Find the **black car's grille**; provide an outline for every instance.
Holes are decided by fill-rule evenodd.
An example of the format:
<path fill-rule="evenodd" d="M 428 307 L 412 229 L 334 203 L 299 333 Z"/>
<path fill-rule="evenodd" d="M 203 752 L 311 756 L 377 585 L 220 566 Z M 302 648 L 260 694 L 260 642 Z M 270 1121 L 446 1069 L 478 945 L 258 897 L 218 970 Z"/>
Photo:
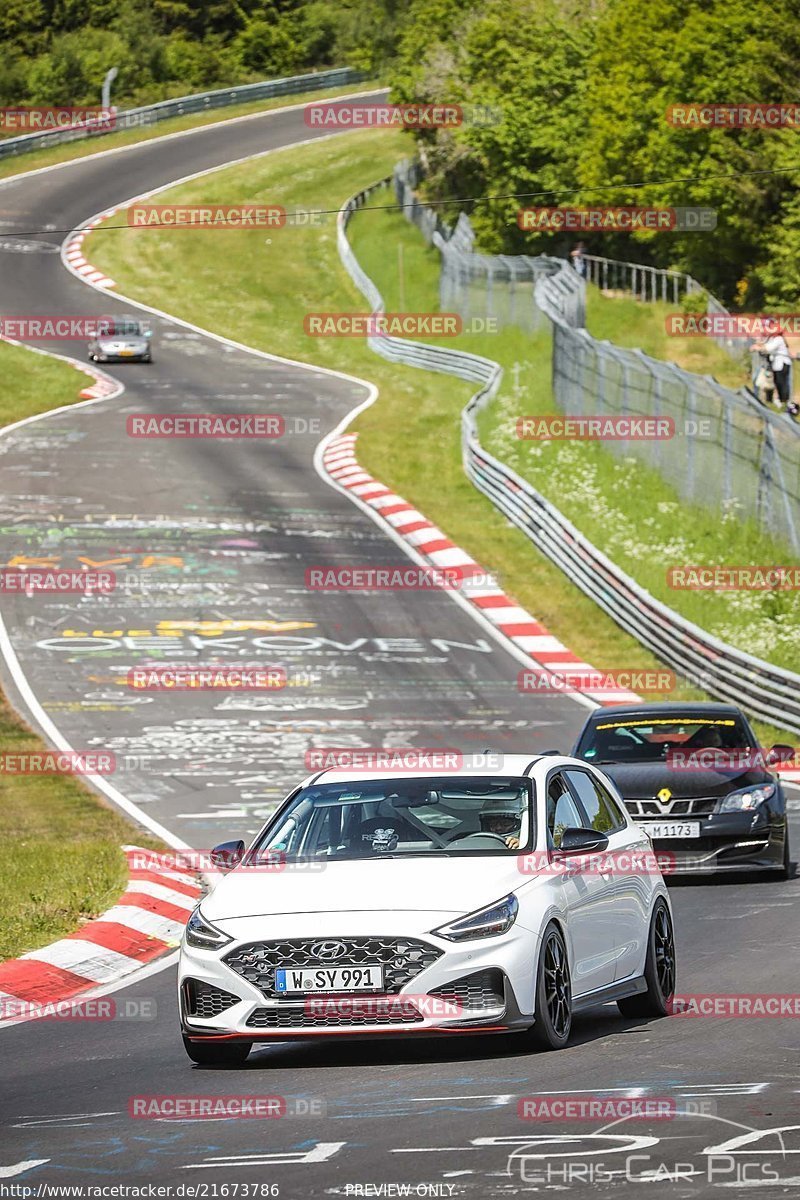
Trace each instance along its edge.
<path fill-rule="evenodd" d="M 718 802 L 718 798 L 696 798 L 672 800 L 666 805 L 662 806 L 660 802 L 653 799 L 638 799 L 625 797 L 625 804 L 631 816 L 635 818 L 670 819 L 686 816 L 706 816 L 714 812 Z"/>
<path fill-rule="evenodd" d="M 255 942 L 244 945 L 224 956 L 222 962 L 259 989 L 266 997 L 287 1000 L 286 996 L 275 989 L 275 971 L 279 968 L 297 969 L 312 965 L 382 965 L 384 969 L 384 984 L 381 994 L 395 994 L 444 953 L 436 947 L 415 939 L 370 937 L 324 939 L 346 945 L 346 951 L 334 960 L 327 960 L 318 952 L 314 954 L 313 947 L 319 945 L 321 939 L 315 938 Z"/>
<path fill-rule="evenodd" d="M 431 990 L 430 995 L 471 1010 L 494 1009 L 504 1006 L 505 1002 L 503 973 L 497 969 L 488 969 L 462 977 Z"/>
<path fill-rule="evenodd" d="M 321 1003 L 319 1013 L 297 1005 L 283 1005 L 273 1008 L 259 1008 L 252 1013 L 246 1023 L 249 1027 L 274 1029 L 331 1028 L 375 1026 L 393 1026 L 423 1023 L 424 1017 L 409 1003 L 405 1003 L 394 1012 L 377 1010 L 370 1013 L 368 1004 L 361 1013 L 356 1004 L 349 1013 L 341 1000 Z"/>
<path fill-rule="evenodd" d="M 184 999 L 186 1015 L 208 1019 L 218 1015 L 239 1002 L 240 998 L 222 989 L 203 981 L 188 979 L 184 983 Z"/>

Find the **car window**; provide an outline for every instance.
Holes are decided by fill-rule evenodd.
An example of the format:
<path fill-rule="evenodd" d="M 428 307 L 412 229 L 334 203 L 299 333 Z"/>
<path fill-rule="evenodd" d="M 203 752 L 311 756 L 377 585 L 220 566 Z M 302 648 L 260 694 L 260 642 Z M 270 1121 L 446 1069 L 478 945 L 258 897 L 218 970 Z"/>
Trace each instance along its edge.
<path fill-rule="evenodd" d="M 752 733 L 740 716 L 729 714 L 701 716 L 679 713 L 669 717 L 602 717 L 586 727 L 575 755 L 595 764 L 623 762 L 651 763 L 668 761 L 671 754 L 678 752 L 687 753 L 704 749 L 730 750 L 756 747 Z"/>
<path fill-rule="evenodd" d="M 587 772 L 576 770 L 569 770 L 566 774 L 580 801 L 587 817 L 583 823 L 587 827 L 606 834 L 618 830 L 626 824 L 625 819 L 617 804 L 604 787 Z"/>
<path fill-rule="evenodd" d="M 260 835 L 251 853 L 277 852 L 290 858 L 297 857 L 349 859 L 408 854 L 511 854 L 534 843 L 535 831 L 532 808 L 532 786 L 528 777 L 441 777 L 428 775 L 417 778 L 389 778 L 313 785 L 298 792 Z"/>
<path fill-rule="evenodd" d="M 563 833 L 566 828 L 580 827 L 583 823 L 583 819 L 575 803 L 574 799 L 562 774 L 557 772 L 551 778 L 548 784 L 547 797 L 547 820 L 549 837 L 554 849 L 560 848 Z"/>

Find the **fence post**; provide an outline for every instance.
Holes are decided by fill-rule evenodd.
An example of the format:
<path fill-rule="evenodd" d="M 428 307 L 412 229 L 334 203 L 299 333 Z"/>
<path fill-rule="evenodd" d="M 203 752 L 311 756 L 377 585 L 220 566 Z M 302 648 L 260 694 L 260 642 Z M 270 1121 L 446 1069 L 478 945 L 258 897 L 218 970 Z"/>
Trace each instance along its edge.
<path fill-rule="evenodd" d="M 763 424 L 759 461 L 758 487 L 756 508 L 757 520 L 761 528 L 767 531 L 771 531 L 771 490 L 772 478 L 771 467 L 774 454 L 774 444 L 772 432 L 769 422 L 765 420 Z"/>

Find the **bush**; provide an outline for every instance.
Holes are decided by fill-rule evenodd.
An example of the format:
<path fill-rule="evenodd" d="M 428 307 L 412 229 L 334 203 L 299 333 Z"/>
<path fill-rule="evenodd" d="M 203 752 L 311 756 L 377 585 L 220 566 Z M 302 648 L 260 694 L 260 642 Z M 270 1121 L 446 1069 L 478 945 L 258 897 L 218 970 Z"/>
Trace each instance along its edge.
<path fill-rule="evenodd" d="M 709 296 L 708 292 L 704 290 L 700 290 L 691 293 L 687 292 L 682 298 L 680 304 L 680 308 L 683 313 L 701 315 L 706 313 L 708 308 Z"/>

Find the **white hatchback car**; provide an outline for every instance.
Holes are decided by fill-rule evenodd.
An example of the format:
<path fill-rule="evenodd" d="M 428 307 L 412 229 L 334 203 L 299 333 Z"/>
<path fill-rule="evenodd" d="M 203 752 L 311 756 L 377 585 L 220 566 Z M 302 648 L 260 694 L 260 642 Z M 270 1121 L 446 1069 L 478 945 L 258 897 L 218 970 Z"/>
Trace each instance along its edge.
<path fill-rule="evenodd" d="M 243 842 L 224 843 L 211 856 L 224 875 L 188 920 L 181 950 L 179 1000 L 184 1045 L 191 1060 L 207 1066 L 242 1063 L 254 1043 L 323 1036 L 430 1035 L 523 1031 L 532 1045 L 556 1050 L 567 1043 L 574 1013 L 614 1000 L 626 1016 L 664 1016 L 676 986 L 671 903 L 648 837 L 629 817 L 612 781 L 585 761 L 551 755 L 495 755 L 493 766 L 471 766 L 468 758 L 454 772 L 357 772 L 327 770 L 310 777 L 286 799 L 247 851 Z"/>

